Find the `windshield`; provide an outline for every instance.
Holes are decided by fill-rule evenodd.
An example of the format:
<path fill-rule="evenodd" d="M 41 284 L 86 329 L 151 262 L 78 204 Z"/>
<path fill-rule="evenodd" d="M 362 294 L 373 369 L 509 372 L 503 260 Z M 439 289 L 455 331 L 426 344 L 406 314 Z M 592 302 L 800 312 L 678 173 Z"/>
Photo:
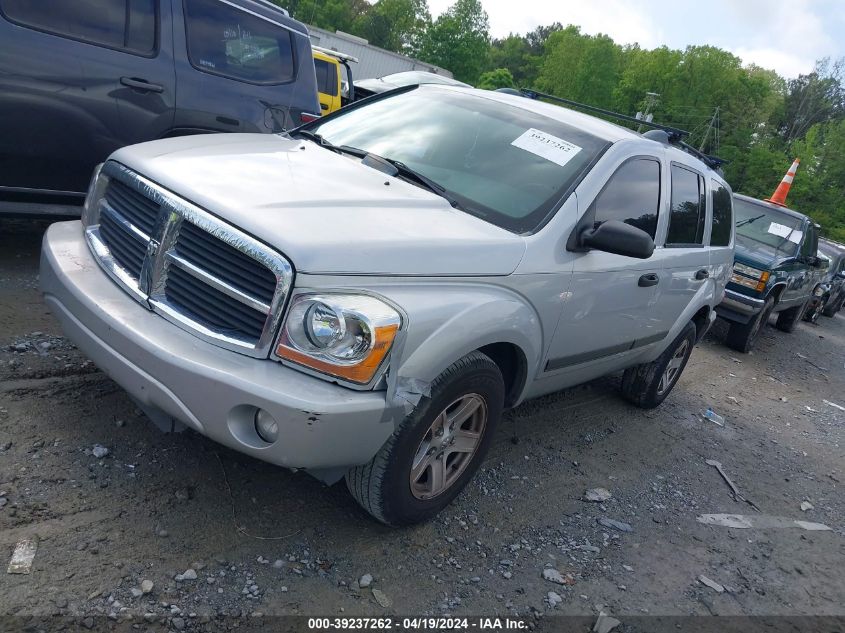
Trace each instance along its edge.
<path fill-rule="evenodd" d="M 350 146 L 402 163 L 443 187 L 447 195 L 458 202 L 461 209 L 508 230 L 519 233 L 535 231 L 606 146 L 607 142 L 556 120 L 471 93 L 430 87 L 397 94 L 335 115 L 308 127 L 333 144 Z"/>
<path fill-rule="evenodd" d="M 775 210 L 761 204 L 755 204 L 739 198 L 734 198 L 734 205 L 737 237 L 746 238 L 786 253 L 794 253 L 797 249 L 803 236 L 801 228 L 803 224 L 801 219 Z"/>

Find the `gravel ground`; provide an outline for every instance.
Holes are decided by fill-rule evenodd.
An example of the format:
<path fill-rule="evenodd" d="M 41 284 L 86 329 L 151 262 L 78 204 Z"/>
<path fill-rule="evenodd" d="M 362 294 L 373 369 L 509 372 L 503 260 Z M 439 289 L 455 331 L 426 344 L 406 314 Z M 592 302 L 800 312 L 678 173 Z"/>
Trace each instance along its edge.
<path fill-rule="evenodd" d="M 818 327 L 804 323 L 790 336 L 768 327 L 753 355 L 740 356 L 723 346 L 724 327 L 718 325 L 699 346 L 671 397 L 656 411 L 640 411 L 625 404 L 617 394 L 618 379 L 612 377 L 525 404 L 506 415 L 486 463 L 466 492 L 433 523 L 397 531 L 375 524 L 356 506 L 342 484 L 332 487 L 235 453 L 191 432 L 162 435 L 113 382 L 95 368 L 62 334 L 40 298 L 37 279 L 38 251 L 44 223 L 0 220 L 0 549 L 8 558 L 19 539 L 39 538 L 31 575 L 11 575 L 0 569 L 0 614 L 25 622 L 32 617 L 66 615 L 117 624 L 131 615 L 146 625 L 185 631 L 248 626 L 280 614 L 341 616 L 402 614 L 519 616 L 538 629 L 559 613 L 593 622 L 602 610 L 623 621 L 617 630 L 650 630 L 638 616 L 791 616 L 812 615 L 845 616 L 845 497 L 842 493 L 845 411 L 824 401 L 845 406 L 845 317 L 822 318 Z M 822 523 L 831 531 L 778 528 L 735 529 L 696 522 L 705 513 L 761 514 Z M 729 487 L 707 460 L 717 460 L 748 502 L 732 499 Z M 604 488 L 611 494 L 605 501 L 584 501 L 587 489 Z M 727 419 L 723 428 L 701 417 L 708 406 Z"/>

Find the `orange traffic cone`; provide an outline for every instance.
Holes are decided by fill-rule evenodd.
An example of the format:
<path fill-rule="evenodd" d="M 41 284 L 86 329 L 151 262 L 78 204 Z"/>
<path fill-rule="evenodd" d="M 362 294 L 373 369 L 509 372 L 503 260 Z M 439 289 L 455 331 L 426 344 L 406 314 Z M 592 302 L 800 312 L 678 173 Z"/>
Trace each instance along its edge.
<path fill-rule="evenodd" d="M 785 202 L 798 167 L 800 159 L 796 158 L 775 191 L 769 199 L 764 199 L 767 201 L 780 206 L 786 206 Z"/>

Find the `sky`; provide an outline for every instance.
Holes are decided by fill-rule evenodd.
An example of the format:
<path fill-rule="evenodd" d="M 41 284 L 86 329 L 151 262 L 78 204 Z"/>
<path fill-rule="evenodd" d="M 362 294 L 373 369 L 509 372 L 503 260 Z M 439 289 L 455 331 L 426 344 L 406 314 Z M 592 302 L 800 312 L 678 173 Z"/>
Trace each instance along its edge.
<path fill-rule="evenodd" d="M 556 22 L 579 25 L 586 34 L 605 33 L 621 44 L 636 43 L 648 49 L 664 45 L 679 49 L 692 45 L 710 44 L 731 51 L 745 62 L 775 70 L 787 79 L 812 71 L 816 60 L 825 57 L 839 58 L 845 56 L 845 0 L 710 0 L 706 2 L 686 0 L 502 0 L 480 0 L 489 15 L 492 37 L 503 37 L 512 32 L 523 34 L 539 26 Z M 451 5 L 454 0 L 427 0 L 434 18 Z"/>

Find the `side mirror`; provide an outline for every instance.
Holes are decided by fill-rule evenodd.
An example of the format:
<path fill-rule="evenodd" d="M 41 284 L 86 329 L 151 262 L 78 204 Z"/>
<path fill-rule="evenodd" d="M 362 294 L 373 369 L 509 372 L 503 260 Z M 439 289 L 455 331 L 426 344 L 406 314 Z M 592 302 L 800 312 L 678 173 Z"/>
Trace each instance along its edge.
<path fill-rule="evenodd" d="M 579 240 L 582 246 L 592 249 L 635 258 L 646 259 L 651 256 L 655 248 L 654 242 L 650 235 L 641 229 L 617 220 L 609 220 L 604 222 L 595 229 L 588 229 L 582 232 Z"/>

